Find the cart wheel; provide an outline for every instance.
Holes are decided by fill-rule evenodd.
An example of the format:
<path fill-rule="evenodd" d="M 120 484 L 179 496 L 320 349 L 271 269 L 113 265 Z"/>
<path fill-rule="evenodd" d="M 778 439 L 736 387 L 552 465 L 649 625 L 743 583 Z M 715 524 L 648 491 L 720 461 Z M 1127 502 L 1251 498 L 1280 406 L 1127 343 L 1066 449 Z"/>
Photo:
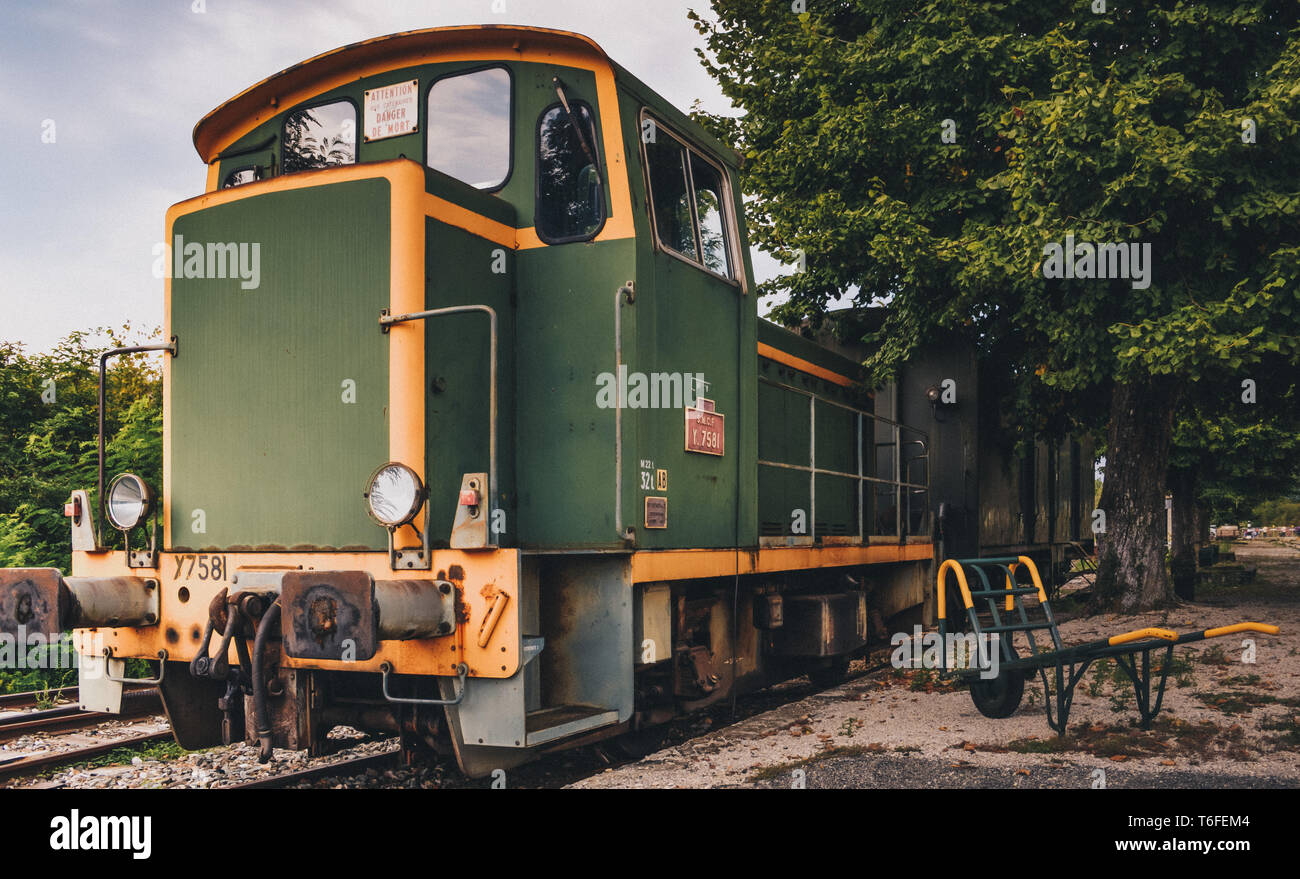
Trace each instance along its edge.
<path fill-rule="evenodd" d="M 990 680 L 975 677 L 970 680 L 970 690 L 972 699 L 979 712 L 988 718 L 1001 719 L 1011 716 L 1018 707 L 1022 699 L 1025 685 L 1024 671 L 1018 670 L 1002 670 L 997 677 Z M 1016 651 L 1012 648 L 1012 655 L 1016 657 Z"/>

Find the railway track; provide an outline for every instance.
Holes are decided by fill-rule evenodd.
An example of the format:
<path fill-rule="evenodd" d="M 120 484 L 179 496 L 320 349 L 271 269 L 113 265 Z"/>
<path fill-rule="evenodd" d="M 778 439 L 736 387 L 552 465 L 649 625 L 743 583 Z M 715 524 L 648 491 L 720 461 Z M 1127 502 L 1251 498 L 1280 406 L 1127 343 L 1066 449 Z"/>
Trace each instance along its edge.
<path fill-rule="evenodd" d="M 48 690 L 30 691 L 6 694 L 0 694 L 0 712 L 19 710 L 37 707 L 43 703 L 48 703 L 52 704 L 57 701 L 76 700 L 80 691 L 76 685 Z"/>
<path fill-rule="evenodd" d="M 363 773 L 370 768 L 390 768 L 400 762 L 401 756 L 400 749 L 374 754 L 369 754 L 331 763 L 249 780 L 230 785 L 225 785 L 219 788 L 223 790 L 242 789 L 283 789 L 299 783 L 337 776 L 353 776 Z"/>
<path fill-rule="evenodd" d="M 66 731 L 91 727 L 108 720 L 136 718 L 159 713 L 162 709 L 161 701 L 156 689 L 148 688 L 124 693 L 121 714 L 82 711 L 79 707 L 72 705 L 9 715 L 0 717 L 0 743 L 11 741 L 29 734 Z"/>
<path fill-rule="evenodd" d="M 0 757 L 0 779 L 10 778 L 35 774 L 45 769 L 88 759 L 123 748 L 130 748 L 172 738 L 172 733 L 169 729 L 131 736 L 60 752 L 19 757 L 6 762 Z"/>
<path fill-rule="evenodd" d="M 557 787 L 633 761 L 639 757 L 620 754 L 602 744 L 559 752 L 511 772 L 512 787 Z M 336 776 L 342 779 L 359 776 L 371 769 L 388 770 L 401 765 L 401 752 L 396 749 L 379 753 L 372 753 L 212 787 L 221 790 L 283 789 Z M 47 731 L 92 726 L 102 721 L 149 714 L 151 705 L 157 705 L 156 691 L 151 689 L 127 695 L 134 704 L 124 703 L 124 715 L 106 715 L 79 711 L 71 706 L 0 719 L 0 742 L 18 736 L 10 732 L 19 728 L 24 735 L 37 722 Z M 20 757 L 6 762 L 0 753 L 0 779 L 34 775 L 51 768 L 90 759 L 123 748 L 132 748 L 171 738 L 171 731 L 159 730 L 55 753 Z M 753 715 L 826 688 L 796 681 L 784 687 L 741 696 L 734 711 L 724 703 L 707 713 L 712 730 L 724 728 Z M 666 747 L 689 739 L 700 732 L 692 726 L 698 717 L 675 721 L 659 746 Z M 856 669 L 849 679 L 867 676 L 889 667 L 889 663 L 876 660 Z M 458 779 L 453 775 L 445 780 L 445 787 L 481 787 L 484 781 Z"/>

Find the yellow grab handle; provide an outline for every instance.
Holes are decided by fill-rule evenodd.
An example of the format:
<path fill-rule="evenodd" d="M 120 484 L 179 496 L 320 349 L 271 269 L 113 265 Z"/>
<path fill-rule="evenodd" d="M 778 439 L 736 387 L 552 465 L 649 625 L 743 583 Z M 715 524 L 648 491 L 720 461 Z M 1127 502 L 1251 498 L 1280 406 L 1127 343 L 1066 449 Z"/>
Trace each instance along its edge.
<path fill-rule="evenodd" d="M 1033 585 L 1037 588 L 1041 602 L 1047 602 L 1047 596 L 1044 588 L 1037 568 L 1034 562 L 1028 556 L 1019 556 L 1019 562 L 1025 564 L 1028 568 L 1030 572 Z"/>
<path fill-rule="evenodd" d="M 1236 624 L 1204 630 L 1204 638 L 1211 638 L 1246 631 L 1252 631 L 1275 635 L 1280 633 L 1280 628 L 1276 625 L 1253 622 L 1244 622 Z"/>
<path fill-rule="evenodd" d="M 937 587 L 938 619 L 945 620 L 946 601 L 945 588 L 946 572 L 951 569 L 956 571 L 959 587 L 963 600 L 965 609 L 973 608 L 973 601 L 970 595 L 970 591 L 961 565 L 954 559 L 948 559 L 943 562 L 938 572 Z"/>
<path fill-rule="evenodd" d="M 1158 638 L 1169 641 L 1176 641 L 1179 637 L 1177 633 L 1170 630 L 1161 628 L 1149 627 L 1113 636 L 1108 639 L 1108 644 L 1113 646 L 1133 641 L 1149 638 Z"/>

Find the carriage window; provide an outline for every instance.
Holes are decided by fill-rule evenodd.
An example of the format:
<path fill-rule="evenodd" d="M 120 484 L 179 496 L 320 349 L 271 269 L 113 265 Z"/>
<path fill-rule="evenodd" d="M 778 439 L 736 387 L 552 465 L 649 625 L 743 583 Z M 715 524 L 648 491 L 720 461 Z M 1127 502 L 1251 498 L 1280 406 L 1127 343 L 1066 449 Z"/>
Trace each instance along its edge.
<path fill-rule="evenodd" d="M 581 138 L 564 107 L 558 105 L 544 112 L 539 126 L 538 155 L 538 196 L 535 222 L 539 238 L 552 243 L 590 238 L 600 229 L 604 219 L 604 199 L 601 173 L 595 164 L 596 137 L 594 121 L 591 109 L 581 102 L 571 102 L 574 117 L 582 132 Z"/>
<path fill-rule="evenodd" d="M 723 171 L 665 131 L 662 126 L 656 126 L 656 137 L 645 144 L 656 235 L 661 246 L 723 277 L 734 278 L 729 241 L 729 217 Z"/>
<path fill-rule="evenodd" d="M 356 109 L 350 101 L 336 101 L 287 114 L 284 125 L 284 147 L 283 168 L 286 173 L 352 164 L 356 162 Z"/>
<path fill-rule="evenodd" d="M 248 183 L 263 179 L 262 170 L 261 166 L 251 166 L 238 169 L 227 175 L 222 185 L 222 188 L 231 188 Z"/>
<path fill-rule="evenodd" d="M 482 190 L 494 190 L 504 184 L 511 172 L 511 85 L 509 72 L 501 68 L 491 68 L 442 78 L 433 84 L 428 95 L 428 138 L 427 165 Z"/>

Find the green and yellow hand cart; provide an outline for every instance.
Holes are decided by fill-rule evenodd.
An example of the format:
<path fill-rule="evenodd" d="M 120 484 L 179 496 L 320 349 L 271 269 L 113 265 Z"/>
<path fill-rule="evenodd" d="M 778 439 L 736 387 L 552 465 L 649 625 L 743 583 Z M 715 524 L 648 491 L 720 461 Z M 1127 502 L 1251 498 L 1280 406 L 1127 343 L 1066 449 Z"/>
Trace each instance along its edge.
<path fill-rule="evenodd" d="M 1022 699 L 1026 677 L 1037 672 L 1043 683 L 1048 726 L 1064 736 L 1076 687 L 1094 661 L 1111 657 L 1133 684 L 1142 729 L 1147 729 L 1160 710 L 1175 646 L 1242 632 L 1278 634 L 1281 630 L 1273 624 L 1246 622 L 1182 634 L 1163 628 L 1148 627 L 1077 645 L 1065 646 L 1037 568 L 1031 558 L 1022 556 L 945 560 L 938 571 L 937 600 L 941 674 L 968 679 L 973 702 L 983 716 L 1002 719 L 1014 713 Z M 965 614 L 964 624 L 955 632 L 947 620 L 947 581 L 949 572 L 954 573 Z M 964 639 L 970 655 L 977 659 L 963 668 L 949 667 L 949 647 L 953 639 Z M 1042 619 L 1032 619 L 1022 597 L 1036 594 Z M 1021 657 L 1014 646 L 1016 633 L 1024 633 L 1030 653 Z M 1040 649 L 1034 633 L 1044 631 L 1050 635 L 1051 649 Z M 975 603 L 986 602 L 992 625 L 982 623 Z M 1033 585 L 1019 585 L 1014 571 L 1023 565 Z M 1159 670 L 1152 668 L 1151 653 L 1164 650 Z M 1049 687 L 1048 670 L 1054 671 L 1054 689 Z M 994 587 L 998 575 L 1004 579 L 1004 588 Z M 1154 692 L 1151 682 L 1158 671 Z M 992 662 L 996 648 L 998 663 Z"/>

